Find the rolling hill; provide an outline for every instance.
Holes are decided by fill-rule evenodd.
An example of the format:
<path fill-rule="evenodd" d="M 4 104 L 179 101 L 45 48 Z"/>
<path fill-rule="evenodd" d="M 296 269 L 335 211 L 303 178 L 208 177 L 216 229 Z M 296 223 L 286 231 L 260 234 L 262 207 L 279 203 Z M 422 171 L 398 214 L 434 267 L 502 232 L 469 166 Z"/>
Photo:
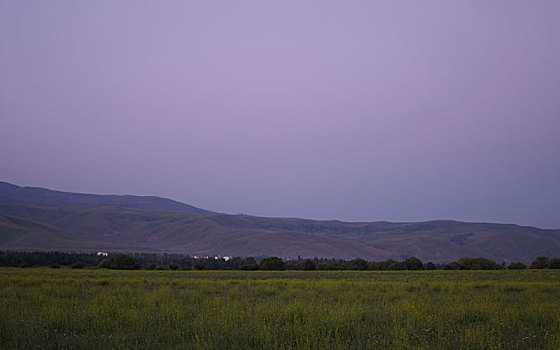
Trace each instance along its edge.
<path fill-rule="evenodd" d="M 498 261 L 518 261 L 529 262 L 539 255 L 560 256 L 560 230 L 549 230 L 506 224 L 472 223 L 453 221 L 437 221 L 402 223 L 380 222 L 348 222 L 274 218 L 222 214 L 201 210 L 146 210 L 137 208 L 146 204 L 144 197 L 126 196 L 128 206 L 108 206 L 106 201 L 91 195 L 79 195 L 57 191 L 54 196 L 37 198 L 37 193 L 50 193 L 36 189 L 32 191 L 17 191 L 17 198 L 4 191 L 0 196 L 0 249 L 35 249 L 44 250 L 57 249 L 84 251 L 103 249 L 107 250 L 169 252 L 197 255 L 226 255 L 249 256 L 275 255 L 285 257 L 331 257 L 348 259 L 360 257 L 370 260 L 403 259 L 413 255 L 424 261 L 449 262 L 465 256 L 486 258 Z M 93 196 L 101 205 L 69 203 L 67 198 L 89 198 Z M 180 202 L 176 207 L 194 208 Z M 165 199 L 159 198 L 159 203 L 167 203 Z M 133 203 L 135 198 L 143 204 Z"/>
<path fill-rule="evenodd" d="M 127 247 L 121 247 L 109 243 L 96 241 L 90 241 L 70 232 L 32 221 L 16 217 L 0 214 L 0 245 L 2 249 L 17 250 L 31 250 L 38 249 L 45 250 L 72 251 L 76 250 L 85 251 L 124 249 Z"/>
<path fill-rule="evenodd" d="M 205 212 L 205 210 L 186 204 L 168 199 L 154 196 L 111 195 L 102 195 L 64 192 L 37 187 L 22 187 L 5 182 L 0 182 L 0 196 L 15 198 L 41 200 L 54 202 L 62 204 L 90 206 L 103 206 L 118 207 L 148 210 L 175 211 Z"/>

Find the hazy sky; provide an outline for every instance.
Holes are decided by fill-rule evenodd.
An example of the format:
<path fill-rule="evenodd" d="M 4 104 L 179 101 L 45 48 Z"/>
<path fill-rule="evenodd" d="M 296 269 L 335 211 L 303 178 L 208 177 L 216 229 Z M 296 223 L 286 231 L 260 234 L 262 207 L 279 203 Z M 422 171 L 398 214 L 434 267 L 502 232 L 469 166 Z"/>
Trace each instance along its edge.
<path fill-rule="evenodd" d="M 437 219 L 507 222 L 560 229 L 560 1 L 86 1 L 7 1 L 0 1 L 0 180 L 27 186 L 39 186 L 74 192 L 160 195 L 215 211 L 269 216 L 338 219 L 350 221 L 411 221 Z"/>

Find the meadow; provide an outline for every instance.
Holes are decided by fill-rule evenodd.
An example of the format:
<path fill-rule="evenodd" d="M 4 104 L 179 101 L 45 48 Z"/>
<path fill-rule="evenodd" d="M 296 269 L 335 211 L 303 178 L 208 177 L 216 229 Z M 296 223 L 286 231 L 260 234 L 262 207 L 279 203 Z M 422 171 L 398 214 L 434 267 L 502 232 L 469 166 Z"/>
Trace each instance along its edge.
<path fill-rule="evenodd" d="M 0 349 L 131 349 L 142 348 L 165 349 L 488 349 L 560 349 L 560 270 L 486 271 L 168 271 L 125 271 L 94 269 L 0 268 Z"/>

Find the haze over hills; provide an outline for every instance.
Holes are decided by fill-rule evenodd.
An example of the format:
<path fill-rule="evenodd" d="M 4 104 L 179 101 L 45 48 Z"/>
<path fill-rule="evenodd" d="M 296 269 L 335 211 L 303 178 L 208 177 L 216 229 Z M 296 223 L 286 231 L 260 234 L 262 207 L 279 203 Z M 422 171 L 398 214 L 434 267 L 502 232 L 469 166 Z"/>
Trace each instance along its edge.
<path fill-rule="evenodd" d="M 560 256 L 560 230 L 552 230 L 506 224 L 470 223 L 444 220 L 413 223 L 321 221 L 317 220 L 274 218 L 214 213 L 185 204 L 158 197 L 118 196 L 104 196 L 53 191 L 41 188 L 24 188 L 0 182 L 0 249 L 20 249 L 93 251 L 97 250 L 170 252 L 196 255 L 225 255 L 252 256 L 275 255 L 287 258 L 320 256 L 350 259 L 360 257 L 370 260 L 403 259 L 413 255 L 424 261 L 449 262 L 465 256 L 488 258 L 497 261 L 518 261 L 529 262 L 539 255 Z"/>

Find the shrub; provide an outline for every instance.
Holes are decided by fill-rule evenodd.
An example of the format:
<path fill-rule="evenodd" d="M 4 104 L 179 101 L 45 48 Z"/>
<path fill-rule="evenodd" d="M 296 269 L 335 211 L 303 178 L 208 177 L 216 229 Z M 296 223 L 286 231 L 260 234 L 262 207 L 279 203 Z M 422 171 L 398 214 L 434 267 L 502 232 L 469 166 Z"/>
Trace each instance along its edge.
<path fill-rule="evenodd" d="M 549 264 L 549 258 L 544 256 L 539 256 L 533 261 L 530 267 L 532 269 L 544 269 L 548 268 Z"/>
<path fill-rule="evenodd" d="M 444 266 L 444 270 L 460 270 L 462 269 L 460 264 L 457 262 L 452 262 L 448 264 L 447 264 Z"/>
<path fill-rule="evenodd" d="M 365 260 L 360 258 L 357 258 L 350 261 L 345 264 L 345 269 L 348 270 L 366 270 L 368 269 L 368 265 L 366 261 Z"/>
<path fill-rule="evenodd" d="M 281 258 L 277 257 L 269 257 L 263 259 L 259 262 L 258 267 L 261 270 L 285 270 L 285 264 L 283 260 Z"/>
<path fill-rule="evenodd" d="M 102 268 L 128 270 L 139 269 L 140 265 L 133 257 L 123 254 L 116 254 L 104 260 L 100 263 L 99 267 Z"/>
<path fill-rule="evenodd" d="M 254 270 L 258 270 L 258 265 L 256 264 L 244 264 L 239 267 L 240 270 L 247 270 L 245 271 Z"/>
<path fill-rule="evenodd" d="M 170 265 L 169 263 L 169 269 L 172 270 L 177 270 L 179 267 L 179 265 L 175 263 L 171 263 Z"/>
<path fill-rule="evenodd" d="M 560 269 L 560 258 L 550 258 L 548 262 L 548 268 L 551 269 Z"/>
<path fill-rule="evenodd" d="M 426 263 L 425 269 L 428 270 L 435 270 L 436 268 L 435 264 L 434 263 L 430 261 L 431 262 Z"/>
<path fill-rule="evenodd" d="M 60 268 L 60 265 L 55 263 L 55 264 L 50 265 L 51 268 Z"/>
<path fill-rule="evenodd" d="M 341 270 L 342 268 L 343 267 L 335 262 L 328 262 L 322 261 L 324 262 L 319 262 L 316 267 L 317 270 Z"/>
<path fill-rule="evenodd" d="M 309 271 L 316 270 L 317 267 L 316 266 L 314 261 L 310 259 L 306 259 L 297 263 L 295 267 L 299 270 L 304 270 Z"/>
<path fill-rule="evenodd" d="M 450 263 L 445 266 L 444 269 L 451 270 L 499 270 L 504 269 L 504 266 L 498 264 L 494 261 L 488 259 L 482 258 L 472 258 L 464 257 L 455 262 Z"/>
<path fill-rule="evenodd" d="M 405 265 L 407 270 L 421 270 L 424 268 L 423 264 L 421 260 L 415 257 L 409 257 L 404 261 L 404 265 Z"/>
<path fill-rule="evenodd" d="M 399 262 L 392 259 L 385 260 L 387 261 L 371 262 L 369 265 L 369 269 L 372 270 L 403 270 L 407 269 L 405 262 Z"/>
<path fill-rule="evenodd" d="M 82 262 L 78 262 L 74 263 L 71 267 L 73 269 L 83 269 L 85 266 L 86 265 Z"/>
<path fill-rule="evenodd" d="M 392 259 L 390 259 L 385 262 L 386 264 L 386 270 L 406 270 L 406 264 L 403 262 L 399 262 Z"/>
<path fill-rule="evenodd" d="M 524 263 L 520 262 L 512 262 L 507 268 L 511 270 L 516 270 L 527 269 L 527 267 Z"/>
<path fill-rule="evenodd" d="M 26 268 L 31 267 L 32 265 L 29 261 L 25 260 L 24 260 L 20 262 L 19 267 Z"/>

